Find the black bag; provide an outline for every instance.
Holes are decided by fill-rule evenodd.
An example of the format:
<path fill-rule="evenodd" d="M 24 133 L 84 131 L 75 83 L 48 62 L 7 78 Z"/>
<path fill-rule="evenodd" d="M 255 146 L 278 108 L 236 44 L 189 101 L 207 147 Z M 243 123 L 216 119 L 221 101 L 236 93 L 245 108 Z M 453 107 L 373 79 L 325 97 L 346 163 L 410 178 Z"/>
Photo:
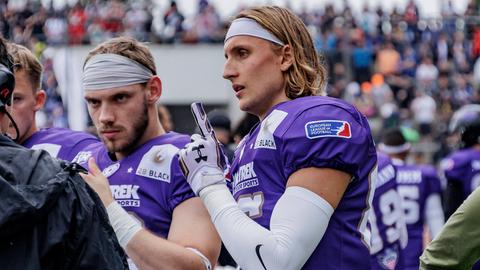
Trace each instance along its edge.
<path fill-rule="evenodd" d="M 0 135 L 0 269 L 128 269 L 125 253 L 119 244 L 113 230 L 108 221 L 108 217 L 102 203 L 96 194 L 83 180 L 78 174 L 81 167 L 50 157 L 47 152 L 39 150 L 30 150 L 16 144 L 4 136 Z"/>

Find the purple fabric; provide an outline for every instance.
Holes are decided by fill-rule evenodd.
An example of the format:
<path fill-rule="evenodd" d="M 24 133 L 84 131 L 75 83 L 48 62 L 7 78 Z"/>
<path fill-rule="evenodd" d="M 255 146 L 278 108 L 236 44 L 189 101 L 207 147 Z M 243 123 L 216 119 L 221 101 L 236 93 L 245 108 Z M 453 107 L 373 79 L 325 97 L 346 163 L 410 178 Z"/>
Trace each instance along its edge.
<path fill-rule="evenodd" d="M 395 179 L 396 171 L 390 159 L 387 155 L 381 153 L 377 153 L 378 163 L 378 177 L 372 205 L 374 211 L 370 225 L 372 234 L 371 259 L 372 265 L 372 269 L 385 270 L 385 269 L 396 270 L 404 269 L 404 257 L 402 248 L 400 242 L 400 238 L 407 228 L 403 216 L 403 211 L 401 203 L 401 198 L 398 194 L 397 189 L 397 184 Z M 372 224 L 373 220 L 376 223 Z"/>
<path fill-rule="evenodd" d="M 48 128 L 46 129 L 41 129 L 35 133 L 23 143 L 23 146 L 30 148 L 45 149 L 45 147 L 50 147 L 55 149 L 55 153 L 58 149 L 58 153 L 54 157 L 65 160 L 70 161 L 77 155 L 77 153 L 89 145 L 99 141 L 97 138 L 90 134 L 84 132 L 74 131 L 62 128 Z"/>
<path fill-rule="evenodd" d="M 333 215 L 323 238 L 302 269 L 370 269 L 369 252 L 368 245 L 363 243 L 362 236 L 359 228 L 362 223 L 362 217 L 366 218 L 367 196 L 369 189 L 369 177 L 376 164 L 376 153 L 367 120 L 351 105 L 338 99 L 317 96 L 300 98 L 276 105 L 262 122 L 247 135 L 237 149 L 235 158 L 231 167 L 233 193 L 240 206 L 251 218 L 264 227 L 268 228 L 273 209 L 280 196 L 284 193 L 289 176 L 297 170 L 310 167 L 331 168 L 349 173 L 353 178 Z"/>
<path fill-rule="evenodd" d="M 183 175 L 179 166 L 176 152 L 191 140 L 188 136 L 170 132 L 147 142 L 127 157 L 117 162 L 111 160 L 103 143 L 92 145 L 79 154 L 75 160 L 83 166 L 87 167 L 88 157 L 93 156 L 103 173 L 108 177 L 113 196 L 119 204 L 123 206 L 125 210 L 131 213 L 143 223 L 145 227 L 157 235 L 166 238 L 168 234 L 172 218 L 172 214 L 176 206 L 186 200 L 195 196 Z"/>
<path fill-rule="evenodd" d="M 419 258 L 423 250 L 423 235 L 424 225 L 426 224 L 425 215 L 426 199 L 433 194 L 441 194 L 441 184 L 434 167 L 429 165 L 416 165 L 396 164 L 397 171 L 397 179 L 398 189 L 401 196 L 406 219 L 408 234 L 408 243 L 405 249 L 405 257 L 406 269 L 411 270 L 419 268 Z"/>
<path fill-rule="evenodd" d="M 472 191 L 480 185 L 480 151 L 470 148 L 455 152 L 446 158 L 442 163 L 442 167 L 445 176 L 448 181 L 458 181 L 462 183 L 463 189 L 464 198 L 465 200 Z"/>

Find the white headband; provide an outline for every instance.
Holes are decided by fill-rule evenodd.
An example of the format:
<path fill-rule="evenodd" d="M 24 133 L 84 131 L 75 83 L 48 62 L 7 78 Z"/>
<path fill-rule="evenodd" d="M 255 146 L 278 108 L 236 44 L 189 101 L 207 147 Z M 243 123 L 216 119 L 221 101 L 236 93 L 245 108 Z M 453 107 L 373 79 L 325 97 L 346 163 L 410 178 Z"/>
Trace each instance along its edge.
<path fill-rule="evenodd" d="M 96 54 L 84 65 L 83 80 L 83 87 L 85 91 L 98 90 L 118 87 L 140 83 L 148 82 L 153 75 L 149 69 L 135 61 L 129 58 L 116 54 Z"/>
<path fill-rule="evenodd" d="M 270 41 L 279 45 L 284 46 L 284 42 L 283 42 L 270 32 L 264 28 L 253 19 L 245 18 L 238 18 L 233 21 L 227 33 L 225 38 L 225 42 L 232 37 L 242 35 L 252 36 Z"/>
<path fill-rule="evenodd" d="M 406 151 L 410 150 L 411 146 L 412 145 L 408 142 L 405 143 L 401 145 L 395 146 L 393 146 L 387 145 L 383 143 L 380 143 L 378 147 L 380 148 L 378 149 L 386 154 L 397 154 L 402 153 Z"/>

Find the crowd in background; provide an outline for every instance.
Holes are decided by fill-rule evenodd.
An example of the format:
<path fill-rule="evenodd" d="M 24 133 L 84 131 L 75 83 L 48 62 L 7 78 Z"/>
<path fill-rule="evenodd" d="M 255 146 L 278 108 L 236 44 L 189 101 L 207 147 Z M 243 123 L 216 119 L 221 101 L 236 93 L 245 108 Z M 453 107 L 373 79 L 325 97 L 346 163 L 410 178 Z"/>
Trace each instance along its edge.
<path fill-rule="evenodd" d="M 329 85 L 327 91 L 328 95 L 342 98 L 354 104 L 368 117 L 374 134 L 377 138 L 385 128 L 401 125 L 410 130 L 411 140 L 417 143 L 413 151 L 420 153 L 419 157 L 435 162 L 449 151 L 448 132 L 448 122 L 453 112 L 464 104 L 480 103 L 480 15 L 478 2 L 471 1 L 464 14 L 456 14 L 452 6 L 452 1 L 445 0 L 438 18 L 423 18 L 415 2 L 411 0 L 404 9 L 395 8 L 392 12 L 384 12 L 381 7 L 375 9 L 367 6 L 357 15 L 345 0 L 343 10 L 337 10 L 330 4 L 318 10 L 303 10 L 298 14 L 309 28 L 317 48 L 323 55 L 329 67 Z M 66 6 L 62 9 L 45 8 L 39 1 L 28 1 L 23 7 L 11 8 L 7 1 L 0 1 L 0 32 L 2 36 L 16 43 L 23 44 L 32 49 L 44 64 L 43 87 L 49 95 L 43 119 L 43 126 L 69 126 L 66 117 L 67 111 L 57 90 L 52 61 L 48 53 L 48 47 L 66 45 L 97 44 L 115 36 L 124 35 L 132 36 L 139 40 L 155 43 L 222 43 L 228 21 L 222 20 L 214 5 L 205 0 L 198 0 L 197 13 L 190 18 L 186 18 L 175 2 L 171 1 L 167 8 L 163 10 L 152 1 L 93 1 L 79 1 L 73 6 Z"/>

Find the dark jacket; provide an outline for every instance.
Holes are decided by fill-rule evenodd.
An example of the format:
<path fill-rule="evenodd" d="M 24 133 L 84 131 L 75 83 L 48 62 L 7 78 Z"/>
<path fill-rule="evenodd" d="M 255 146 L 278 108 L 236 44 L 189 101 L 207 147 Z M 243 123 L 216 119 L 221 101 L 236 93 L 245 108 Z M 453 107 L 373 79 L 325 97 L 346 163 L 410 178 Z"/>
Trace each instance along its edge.
<path fill-rule="evenodd" d="M 5 136 L 0 135 L 0 269 L 128 269 L 125 255 L 117 240 L 113 230 L 109 224 L 107 215 L 98 196 L 88 186 L 78 174 L 76 167 L 50 157 L 46 151 L 30 150 L 16 144 Z"/>

